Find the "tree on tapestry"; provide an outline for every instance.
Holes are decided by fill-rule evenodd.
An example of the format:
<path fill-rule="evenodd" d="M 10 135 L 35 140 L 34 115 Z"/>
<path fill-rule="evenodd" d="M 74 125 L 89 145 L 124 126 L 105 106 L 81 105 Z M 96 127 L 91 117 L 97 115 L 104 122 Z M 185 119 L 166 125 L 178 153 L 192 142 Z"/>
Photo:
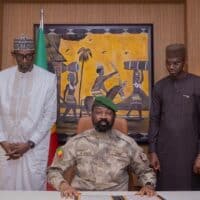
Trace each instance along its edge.
<path fill-rule="evenodd" d="M 81 97 L 82 83 L 83 75 L 84 69 L 83 71 L 84 67 L 84 63 L 88 61 L 91 56 L 92 58 L 92 53 L 90 49 L 89 48 L 81 47 L 78 51 L 77 53 L 79 54 L 79 60 L 82 64 L 81 65 L 81 76 L 80 80 L 79 95 L 79 104 L 81 108 Z"/>

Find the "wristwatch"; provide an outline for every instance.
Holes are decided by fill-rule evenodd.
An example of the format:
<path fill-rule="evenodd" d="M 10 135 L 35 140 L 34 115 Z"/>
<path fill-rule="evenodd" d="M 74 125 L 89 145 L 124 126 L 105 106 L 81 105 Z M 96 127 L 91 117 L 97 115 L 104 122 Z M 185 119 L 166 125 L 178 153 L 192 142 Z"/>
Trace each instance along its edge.
<path fill-rule="evenodd" d="M 27 141 L 29 142 L 27 142 L 31 149 L 35 147 L 35 143 L 33 141 L 29 140 Z"/>

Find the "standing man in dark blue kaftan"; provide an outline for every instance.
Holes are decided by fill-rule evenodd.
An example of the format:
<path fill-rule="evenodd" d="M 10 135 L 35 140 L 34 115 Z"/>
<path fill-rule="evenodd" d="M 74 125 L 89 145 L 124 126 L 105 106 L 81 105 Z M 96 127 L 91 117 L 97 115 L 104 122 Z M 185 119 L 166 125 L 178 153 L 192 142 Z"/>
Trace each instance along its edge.
<path fill-rule="evenodd" d="M 150 158 L 151 164 L 155 171 L 157 171 L 157 190 L 196 190 L 200 189 L 200 136 L 199 132 L 200 122 L 200 114 L 199 110 L 200 100 L 200 77 L 186 72 L 184 70 L 186 54 L 185 46 L 182 44 L 173 44 L 166 47 L 166 64 L 169 75 L 155 84 L 153 92 L 151 109 L 150 114 L 149 141 Z"/>

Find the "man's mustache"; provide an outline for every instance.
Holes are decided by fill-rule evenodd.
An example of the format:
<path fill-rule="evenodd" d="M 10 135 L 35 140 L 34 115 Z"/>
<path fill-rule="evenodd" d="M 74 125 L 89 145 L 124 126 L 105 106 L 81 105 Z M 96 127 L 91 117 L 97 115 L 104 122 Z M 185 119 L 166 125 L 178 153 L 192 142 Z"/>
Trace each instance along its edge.
<path fill-rule="evenodd" d="M 110 124 L 108 120 L 106 119 L 102 119 L 97 122 L 97 123 L 102 125 L 106 125 L 105 126 Z"/>

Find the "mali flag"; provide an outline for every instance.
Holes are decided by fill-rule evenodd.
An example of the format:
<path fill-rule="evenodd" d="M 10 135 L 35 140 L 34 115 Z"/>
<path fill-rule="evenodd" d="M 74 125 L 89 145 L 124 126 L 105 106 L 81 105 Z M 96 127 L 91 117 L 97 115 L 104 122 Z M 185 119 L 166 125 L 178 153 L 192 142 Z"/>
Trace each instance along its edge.
<path fill-rule="evenodd" d="M 46 44 L 45 37 L 43 29 L 43 10 L 41 10 L 41 13 L 40 26 L 38 30 L 37 37 L 36 49 L 35 64 L 39 66 L 44 69 L 48 70 L 47 59 Z M 54 125 L 51 130 L 51 134 L 49 148 L 48 165 L 49 166 L 52 162 L 54 155 L 58 146 L 58 141 L 56 131 L 56 125 Z M 47 189 L 49 189 L 49 186 L 47 186 Z"/>

